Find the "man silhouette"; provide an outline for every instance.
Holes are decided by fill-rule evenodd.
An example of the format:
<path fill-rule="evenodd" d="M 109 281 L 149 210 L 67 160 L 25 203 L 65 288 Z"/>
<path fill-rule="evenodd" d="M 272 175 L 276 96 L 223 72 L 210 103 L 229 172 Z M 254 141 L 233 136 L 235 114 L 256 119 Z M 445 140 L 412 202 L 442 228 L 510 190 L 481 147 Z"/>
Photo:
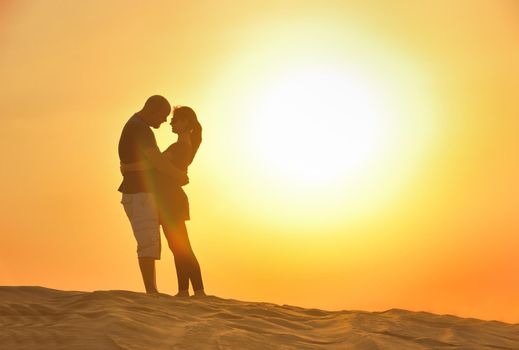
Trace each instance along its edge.
<path fill-rule="evenodd" d="M 131 225 L 133 233 L 137 242 L 137 252 L 140 269 L 145 287 L 147 293 L 158 293 L 156 284 L 155 261 L 159 259 L 161 250 L 159 218 L 155 199 L 152 193 L 153 189 L 153 172 L 159 171 L 169 176 L 172 180 L 182 186 L 188 183 L 187 174 L 174 167 L 163 155 L 158 148 L 154 134 L 150 127 L 157 128 L 166 120 L 171 111 L 171 107 L 169 103 L 163 96 L 155 95 L 148 98 L 143 108 L 129 119 L 123 129 L 119 140 L 118 151 L 121 164 L 140 162 L 146 165 L 143 170 L 124 172 L 122 182 L 118 190 L 122 193 L 122 203 Z"/>

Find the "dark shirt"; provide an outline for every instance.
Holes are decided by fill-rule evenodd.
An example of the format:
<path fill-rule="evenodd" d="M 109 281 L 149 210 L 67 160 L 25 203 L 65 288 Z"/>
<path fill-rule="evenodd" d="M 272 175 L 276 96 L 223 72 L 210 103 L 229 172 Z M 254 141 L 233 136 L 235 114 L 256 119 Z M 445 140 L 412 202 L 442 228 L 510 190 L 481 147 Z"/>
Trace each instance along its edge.
<path fill-rule="evenodd" d="M 118 150 L 120 162 L 124 164 L 145 161 L 144 151 L 150 148 L 158 148 L 154 134 L 150 127 L 135 113 L 127 122 L 123 128 L 119 142 Z M 123 193 L 152 192 L 150 184 L 153 170 L 146 170 L 144 171 L 134 171 L 126 172 L 123 176 L 123 180 L 118 190 Z"/>

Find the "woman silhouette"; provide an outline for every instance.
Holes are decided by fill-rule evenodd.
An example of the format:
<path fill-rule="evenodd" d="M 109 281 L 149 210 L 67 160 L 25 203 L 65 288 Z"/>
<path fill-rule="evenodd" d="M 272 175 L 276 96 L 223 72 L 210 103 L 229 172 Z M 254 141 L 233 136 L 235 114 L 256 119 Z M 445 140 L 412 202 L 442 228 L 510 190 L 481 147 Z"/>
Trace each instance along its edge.
<path fill-rule="evenodd" d="M 205 295 L 200 267 L 191 246 L 189 239 L 185 221 L 190 219 L 188 197 L 182 188 L 166 176 L 157 171 L 157 178 L 155 195 L 160 217 L 160 221 L 169 246 L 173 254 L 177 273 L 178 285 L 179 290 L 177 296 L 189 296 L 188 288 L 190 280 L 196 297 Z M 172 132 L 178 135 L 177 141 L 167 148 L 163 153 L 176 168 L 185 172 L 192 162 L 201 143 L 202 128 L 193 109 L 183 106 L 174 108 L 171 123 Z"/>
<path fill-rule="evenodd" d="M 205 296 L 200 267 L 192 249 L 189 239 L 185 221 L 190 219 L 188 197 L 180 185 L 172 178 L 160 171 L 153 171 L 151 177 L 146 181 L 150 191 L 154 196 L 162 228 L 174 257 L 179 289 L 177 296 L 189 297 L 189 281 L 191 281 L 195 296 Z M 190 107 L 180 106 L 174 108 L 171 123 L 172 132 L 178 135 L 177 141 L 168 147 L 163 153 L 163 157 L 173 164 L 177 169 L 186 172 L 188 167 L 192 162 L 202 140 L 202 128 L 194 111 Z M 139 171 L 145 169 L 150 169 L 148 162 L 121 164 L 121 172 Z M 153 283 L 156 287 L 155 276 L 155 270 L 153 269 Z"/>

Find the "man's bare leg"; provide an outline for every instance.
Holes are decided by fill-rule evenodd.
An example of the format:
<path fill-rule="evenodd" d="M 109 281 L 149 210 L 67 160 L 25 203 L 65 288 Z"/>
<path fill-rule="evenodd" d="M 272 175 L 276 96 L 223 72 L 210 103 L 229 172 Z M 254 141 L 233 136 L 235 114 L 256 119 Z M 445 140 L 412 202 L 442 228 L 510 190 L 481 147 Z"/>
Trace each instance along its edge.
<path fill-rule="evenodd" d="M 154 293 L 158 293 L 156 282 L 155 258 L 139 258 L 139 265 L 141 272 L 146 291 L 149 294 Z"/>

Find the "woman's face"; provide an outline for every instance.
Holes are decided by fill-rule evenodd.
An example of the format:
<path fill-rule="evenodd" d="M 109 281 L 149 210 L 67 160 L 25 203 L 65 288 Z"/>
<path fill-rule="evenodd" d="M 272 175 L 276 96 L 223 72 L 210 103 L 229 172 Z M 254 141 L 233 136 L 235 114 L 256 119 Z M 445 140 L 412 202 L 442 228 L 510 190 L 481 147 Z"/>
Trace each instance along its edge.
<path fill-rule="evenodd" d="M 178 118 L 172 117 L 170 124 L 172 128 L 172 132 L 177 134 L 181 132 L 188 131 L 189 126 L 188 123 L 188 119 L 186 118 Z"/>

